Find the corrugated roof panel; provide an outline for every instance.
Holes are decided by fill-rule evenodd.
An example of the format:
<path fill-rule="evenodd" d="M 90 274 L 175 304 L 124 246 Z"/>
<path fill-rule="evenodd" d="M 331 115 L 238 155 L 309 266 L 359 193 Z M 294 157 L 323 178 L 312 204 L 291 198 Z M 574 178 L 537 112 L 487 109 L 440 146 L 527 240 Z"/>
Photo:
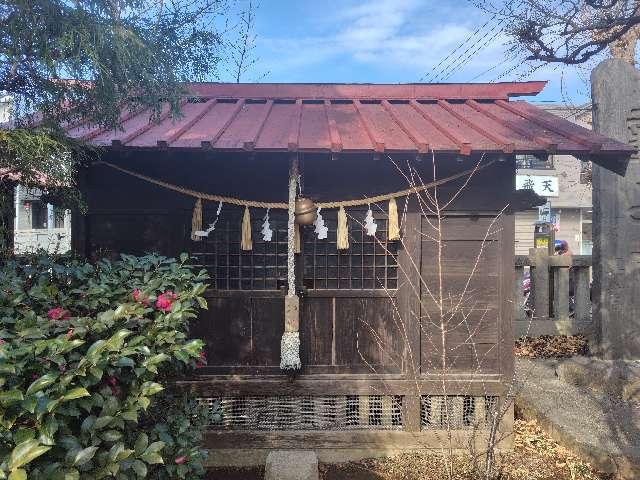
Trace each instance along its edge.
<path fill-rule="evenodd" d="M 416 145 L 407 135 L 396 122 L 392 116 L 384 109 L 380 102 L 372 103 L 366 103 L 360 102 L 359 110 L 371 127 L 374 138 L 384 144 L 386 150 L 401 150 L 408 151 L 415 150 Z"/>
<path fill-rule="evenodd" d="M 222 133 L 227 122 L 231 121 L 237 112 L 238 108 L 242 108 L 237 102 L 233 103 L 227 102 L 216 102 L 216 104 L 199 120 L 190 128 L 181 135 L 172 145 L 175 147 L 200 147 L 203 142 L 212 142 Z"/>
<path fill-rule="evenodd" d="M 458 145 L 436 128 L 432 123 L 427 120 L 408 102 L 405 103 L 391 103 L 390 107 L 396 114 L 400 122 L 404 125 L 410 126 L 419 132 L 422 139 L 424 139 L 431 150 L 440 151 L 458 151 Z"/>
<path fill-rule="evenodd" d="M 576 150 L 579 151 L 585 150 L 583 146 L 569 140 L 565 137 L 529 121 L 525 118 L 515 114 L 494 103 L 481 104 L 483 108 L 492 115 L 501 119 L 513 127 L 529 132 L 532 138 L 528 149 L 532 149 L 533 146 L 538 146 L 538 150 L 553 149 L 564 151 Z"/>
<path fill-rule="evenodd" d="M 287 150 L 290 137 L 294 129 L 294 124 L 296 121 L 295 116 L 292 112 L 298 107 L 294 104 L 290 103 L 275 102 L 264 125 L 261 133 L 254 148 L 268 150 L 272 149 L 279 150 Z"/>
<path fill-rule="evenodd" d="M 120 144 L 133 147 L 211 148 L 220 150 L 369 152 L 398 151 L 425 153 L 431 151 L 468 153 L 472 151 L 537 152 L 542 150 L 570 153 L 628 154 L 635 151 L 632 147 L 589 131 L 524 102 L 507 100 L 512 95 L 536 94 L 544 86 L 543 82 L 491 84 L 410 84 L 404 85 L 334 84 L 188 84 L 191 95 L 200 96 L 201 103 L 183 103 L 181 118 L 169 119 L 168 105 L 164 107 L 160 123 L 149 124 L 149 112 L 121 112 L 123 130 L 107 131 L 95 126 L 75 123 L 68 131 L 69 135 L 100 145 Z"/>
<path fill-rule="evenodd" d="M 270 106 L 267 102 L 246 102 L 233 118 L 215 144 L 212 143 L 212 147 L 218 149 L 243 149 L 256 139 L 265 117 L 268 113 Z"/>
<path fill-rule="evenodd" d="M 336 102 L 328 104 L 329 117 L 334 119 L 336 123 L 336 127 L 343 149 L 349 151 L 371 150 L 373 147 L 368 135 L 363 128 L 359 118 L 359 115 L 352 102 L 348 103 L 337 103 Z"/>
<path fill-rule="evenodd" d="M 113 130 L 104 132 L 94 137 L 92 142 L 98 145 L 107 145 L 116 142 L 121 142 L 125 144 L 154 125 L 151 119 L 151 114 L 148 110 L 122 122 L 122 130 Z M 170 106 L 165 103 L 162 107 L 160 114 L 160 119 L 166 118 L 170 110 Z"/>
<path fill-rule="evenodd" d="M 501 146 L 482 135 L 469 127 L 436 103 L 430 102 L 428 103 L 418 103 L 416 106 L 423 112 L 439 127 L 445 132 L 451 135 L 462 143 L 471 145 L 471 150 L 500 150 Z"/>
<path fill-rule="evenodd" d="M 495 141 L 500 141 L 501 143 L 512 144 L 516 150 L 526 148 L 531 142 L 530 138 L 511 129 L 474 109 L 466 103 L 451 103 L 450 107 L 460 115 L 468 120 L 474 129 L 485 136 L 490 135 L 488 138 L 494 137 Z"/>
<path fill-rule="evenodd" d="M 208 102 L 196 103 L 186 103 L 181 110 L 181 116 L 177 118 L 173 118 L 169 117 L 160 123 L 152 125 L 149 129 L 126 144 L 132 146 L 151 146 L 155 145 L 159 142 L 165 142 L 170 143 L 175 136 L 196 117 L 206 109 L 210 107 L 214 100 Z"/>
<path fill-rule="evenodd" d="M 299 145 L 300 149 L 307 149 L 314 150 L 318 149 L 325 150 L 330 150 L 331 144 L 331 139 L 329 129 L 328 121 L 325 109 L 324 103 L 307 103 L 303 102 L 302 107 L 302 113 L 300 127 Z"/>

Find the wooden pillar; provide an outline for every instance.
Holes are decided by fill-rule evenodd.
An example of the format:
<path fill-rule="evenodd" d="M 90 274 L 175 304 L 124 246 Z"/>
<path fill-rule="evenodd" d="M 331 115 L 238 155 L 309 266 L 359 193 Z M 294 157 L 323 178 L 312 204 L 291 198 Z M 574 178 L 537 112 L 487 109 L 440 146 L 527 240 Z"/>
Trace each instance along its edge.
<path fill-rule="evenodd" d="M 640 359 L 640 241 L 640 157 L 635 153 L 627 163 L 625 157 L 603 159 L 608 169 L 593 164 L 593 228 L 594 324 L 599 341 L 598 352 L 602 357 L 610 359 Z M 594 131 L 640 148 L 640 74 L 631 64 L 619 59 L 607 59 L 595 68 L 591 75 Z"/>

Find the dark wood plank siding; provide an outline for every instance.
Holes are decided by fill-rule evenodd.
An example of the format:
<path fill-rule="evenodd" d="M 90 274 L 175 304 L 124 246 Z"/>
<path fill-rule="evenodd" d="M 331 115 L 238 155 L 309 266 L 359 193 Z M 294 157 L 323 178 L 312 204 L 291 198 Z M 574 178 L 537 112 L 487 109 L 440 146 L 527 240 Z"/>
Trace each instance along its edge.
<path fill-rule="evenodd" d="M 499 353 L 498 342 L 501 311 L 502 249 L 502 220 L 493 216 L 462 215 L 443 218 L 439 225 L 437 217 L 425 217 L 422 221 L 422 281 L 421 310 L 422 314 L 421 347 L 423 373 L 445 370 L 451 372 L 469 372 L 478 371 L 494 373 L 499 371 Z M 443 339 L 445 344 L 445 354 L 443 358 Z"/>
<path fill-rule="evenodd" d="M 345 263 L 345 268 L 361 270 L 357 281 L 342 282 L 343 254 L 327 256 L 326 263 L 307 264 L 298 269 L 299 277 L 324 267 L 324 282 L 306 283 L 300 277 L 298 286 L 310 288 L 302 292 L 301 331 L 303 374 L 348 375 L 390 374 L 410 381 L 414 371 L 408 365 L 413 360 L 416 373 L 431 373 L 439 367 L 439 351 L 432 332 L 417 317 L 434 311 L 425 296 L 410 291 L 409 282 L 417 283 L 418 272 L 433 287 L 434 247 L 421 239 L 424 220 L 413 204 L 404 219 L 405 241 L 398 247 L 398 271 L 388 270 L 388 257 L 384 262 L 389 291 L 373 288 L 381 264 L 366 265 L 365 252 L 377 263 L 380 248 L 363 245 L 371 237 L 351 236 L 362 260 Z M 217 248 L 211 241 L 193 242 L 189 239 L 193 198 L 157 187 L 102 166 L 89 168 L 82 182 L 90 212 L 74 231 L 74 245 L 85 254 L 156 252 L 174 256 L 184 251 L 206 255 L 206 248 Z M 264 250 L 264 275 L 258 290 L 232 291 L 232 281 L 208 292 L 209 310 L 203 311 L 192 329 L 192 336 L 206 339 L 209 364 L 201 373 L 222 374 L 279 374 L 280 339 L 283 329 L 282 270 L 278 261 L 274 273 L 268 271 L 268 255 L 281 256 L 280 245 L 271 245 L 275 252 Z M 156 178 L 203 191 L 249 199 L 281 201 L 286 195 L 287 158 L 253 158 L 237 154 L 204 156 L 196 151 L 178 155 L 162 152 L 110 152 L 108 160 Z M 447 335 L 448 362 L 452 373 L 477 373 L 476 356 L 481 351 L 483 373 L 501 373 L 500 358 L 507 371 L 512 364 L 508 338 L 510 329 L 504 306 L 511 294 L 502 290 L 513 254 L 513 241 L 497 231 L 491 235 L 471 287 L 476 298 L 466 323 L 452 329 Z M 467 216 L 447 220 L 445 243 L 445 286 L 451 294 L 459 290 L 472 258 L 470 252 L 479 248 L 487 219 L 506 205 L 513 187 L 513 165 L 497 163 L 479 174 L 449 208 L 450 212 Z M 394 158 L 396 165 L 386 161 L 372 162 L 370 157 L 356 155 L 328 163 L 326 156 L 308 156 L 302 162 L 305 192 L 320 201 L 362 197 L 406 188 L 406 180 L 399 171 L 408 159 Z M 438 161 L 439 178 L 473 167 L 475 158 L 461 163 L 445 157 Z M 237 235 L 241 211 L 225 204 L 222 215 L 230 223 L 229 235 Z M 252 210 L 256 254 L 260 253 L 259 225 L 264 211 Z M 425 183 L 432 180 L 433 166 L 429 160 L 415 165 Z M 453 194 L 464 181 L 460 180 L 439 188 L 441 199 Z M 311 228 L 303 233 L 303 247 L 319 250 Z M 386 202 L 372 207 L 384 233 Z M 205 225 L 212 220 L 217 204 L 205 201 Z M 285 231 L 282 215 L 271 212 L 278 235 Z M 365 214 L 361 209 L 348 210 L 360 222 Z M 326 211 L 325 215 L 332 229 L 335 212 Z M 335 248 L 335 235 L 321 248 Z M 252 272 L 263 265 L 256 256 Z"/>

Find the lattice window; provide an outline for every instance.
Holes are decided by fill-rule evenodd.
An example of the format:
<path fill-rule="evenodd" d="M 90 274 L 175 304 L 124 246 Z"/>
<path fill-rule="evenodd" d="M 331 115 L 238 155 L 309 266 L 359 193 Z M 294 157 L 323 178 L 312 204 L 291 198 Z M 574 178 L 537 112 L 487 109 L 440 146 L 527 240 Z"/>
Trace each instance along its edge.
<path fill-rule="evenodd" d="M 327 239 L 318 240 L 313 226 L 301 227 L 302 252 L 297 261 L 302 262 L 303 268 L 298 270 L 298 275 L 303 274 L 303 278 L 299 278 L 299 283 L 309 289 L 397 289 L 397 242 L 387 242 L 387 223 L 385 218 L 376 219 L 378 229 L 375 238 L 368 236 L 360 224 L 365 215 L 363 211 L 347 212 L 354 218 L 349 218 L 349 233 L 350 249 L 338 252 L 336 245 L 337 212 L 322 212 L 329 231 Z M 192 254 L 198 261 L 197 265 L 208 270 L 212 288 L 220 290 L 276 290 L 286 286 L 287 228 L 286 212 L 270 211 L 270 225 L 273 232 L 272 242 L 263 242 L 261 233 L 264 210 L 252 210 L 252 232 L 253 250 L 243 252 L 240 247 L 242 211 L 229 206 L 220 217 L 215 230 L 198 242 L 191 242 Z M 203 217 L 205 224 L 213 218 L 211 211 L 206 211 Z"/>
<path fill-rule="evenodd" d="M 338 251 L 336 246 L 337 224 L 337 213 L 332 211 L 322 212 L 328 230 L 328 239 L 318 240 L 311 226 L 303 233 L 304 287 L 311 289 L 397 289 L 397 242 L 388 242 L 387 237 L 387 221 L 383 218 L 376 219 L 377 227 L 376 237 L 368 236 L 360 224 L 364 222 L 365 211 L 348 211 L 349 235 L 350 249 Z"/>
<path fill-rule="evenodd" d="M 403 426 L 402 406 L 403 396 L 371 395 L 326 395 L 324 396 L 266 396 L 214 397 L 200 398 L 199 402 L 208 407 L 210 427 L 219 429 L 282 430 L 401 430 Z"/>
<path fill-rule="evenodd" d="M 193 255 L 198 261 L 200 267 L 207 269 L 211 278 L 210 283 L 212 288 L 222 290 L 275 290 L 286 285 L 287 271 L 287 229 L 286 212 L 270 211 L 270 223 L 273 233 L 272 242 L 263 242 L 261 233 L 264 211 L 260 210 L 252 210 L 252 234 L 253 248 L 250 252 L 240 250 L 242 212 L 234 209 L 230 212 L 233 207 L 226 207 L 221 216 L 214 231 L 200 242 L 191 242 Z M 208 210 L 203 217 L 206 224 L 213 216 Z"/>

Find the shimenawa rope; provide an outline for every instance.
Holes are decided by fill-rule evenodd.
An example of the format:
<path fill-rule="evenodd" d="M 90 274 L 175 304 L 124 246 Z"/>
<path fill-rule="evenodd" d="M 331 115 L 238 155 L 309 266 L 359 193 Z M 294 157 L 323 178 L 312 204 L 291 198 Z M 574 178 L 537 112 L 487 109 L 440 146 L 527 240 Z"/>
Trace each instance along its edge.
<path fill-rule="evenodd" d="M 267 202 L 239 199 L 225 196 L 210 194 L 179 186 L 138 173 L 116 165 L 106 161 L 99 161 L 94 164 L 102 164 L 126 174 L 148 182 L 192 197 L 210 201 L 216 201 L 241 206 L 256 208 L 288 209 L 288 203 L 282 202 Z M 317 207 L 325 209 L 360 206 L 382 202 L 420 192 L 461 178 L 488 167 L 497 161 L 492 160 L 486 163 L 445 178 L 425 184 L 391 193 L 374 196 L 362 199 L 316 203 Z"/>

